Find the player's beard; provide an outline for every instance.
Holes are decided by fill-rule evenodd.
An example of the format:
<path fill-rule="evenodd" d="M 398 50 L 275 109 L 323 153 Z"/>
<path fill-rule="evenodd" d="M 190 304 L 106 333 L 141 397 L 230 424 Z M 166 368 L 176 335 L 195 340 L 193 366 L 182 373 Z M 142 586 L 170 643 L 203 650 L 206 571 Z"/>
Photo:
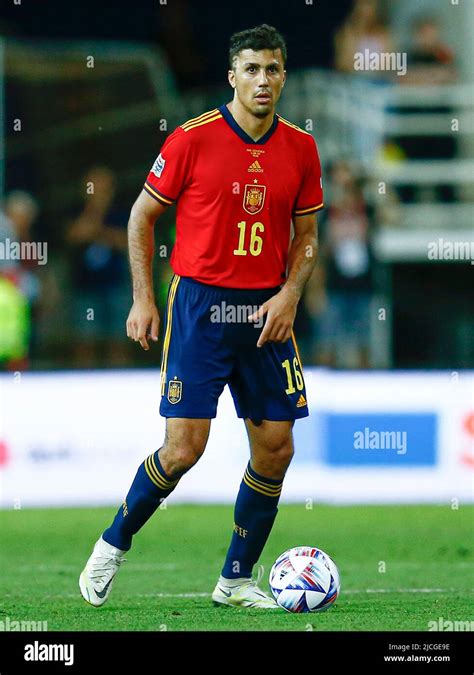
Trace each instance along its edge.
<path fill-rule="evenodd" d="M 274 105 L 272 100 L 267 104 L 260 104 L 252 99 L 250 105 L 245 105 L 246 110 L 250 113 L 255 117 L 259 119 L 264 119 L 269 116 L 273 117 L 274 113 Z"/>
<path fill-rule="evenodd" d="M 251 104 L 248 109 L 253 115 L 259 119 L 264 119 L 265 117 L 269 117 L 273 118 L 275 112 L 275 108 L 281 94 L 272 91 L 270 101 L 267 103 L 260 103 L 253 98 Z"/>
<path fill-rule="evenodd" d="M 275 104 L 279 97 L 275 97 L 272 93 L 272 99 L 266 104 L 259 104 L 253 95 L 248 104 L 245 97 L 239 95 L 237 91 L 237 96 L 243 108 L 249 113 L 260 120 L 270 117 L 273 118 L 275 111 Z"/>
<path fill-rule="evenodd" d="M 253 110 L 251 111 L 253 115 L 259 119 L 263 119 L 269 116 L 269 115 L 273 115 L 274 111 L 273 106 L 269 104 L 268 106 L 264 106 L 268 109 L 267 110 L 257 109 L 258 110 Z"/>

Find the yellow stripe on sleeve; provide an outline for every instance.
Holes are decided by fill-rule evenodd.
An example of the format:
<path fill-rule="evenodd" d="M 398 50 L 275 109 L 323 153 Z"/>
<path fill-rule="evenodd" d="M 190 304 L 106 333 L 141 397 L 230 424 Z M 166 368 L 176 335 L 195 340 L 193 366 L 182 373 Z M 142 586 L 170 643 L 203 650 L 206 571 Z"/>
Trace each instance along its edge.
<path fill-rule="evenodd" d="M 190 119 L 185 122 L 180 127 L 184 129 L 188 126 L 201 121 L 216 114 L 219 110 L 216 108 L 212 110 L 204 113 L 199 116 Z"/>
<path fill-rule="evenodd" d="M 294 211 L 294 215 L 297 216 L 307 215 L 320 209 L 325 205 L 322 201 L 319 205 L 309 207 L 302 209 L 295 209 Z"/>
<path fill-rule="evenodd" d="M 199 122 L 197 122 L 187 126 L 184 130 L 186 132 L 190 130 L 209 123 L 221 118 L 222 114 L 219 112 L 214 116 Z"/>
<path fill-rule="evenodd" d="M 173 200 L 171 200 L 163 196 L 156 191 L 147 183 L 144 184 L 144 189 L 152 196 L 159 201 L 165 205 L 171 205 L 173 204 Z"/>

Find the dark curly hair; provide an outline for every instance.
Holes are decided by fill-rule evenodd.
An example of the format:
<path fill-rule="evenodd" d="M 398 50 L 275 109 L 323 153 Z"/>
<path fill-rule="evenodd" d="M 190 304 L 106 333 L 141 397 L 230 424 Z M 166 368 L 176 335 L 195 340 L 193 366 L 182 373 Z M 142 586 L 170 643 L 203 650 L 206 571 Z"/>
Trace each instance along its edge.
<path fill-rule="evenodd" d="M 233 68 L 234 59 L 243 49 L 251 49 L 255 51 L 266 49 L 276 50 L 280 48 L 283 58 L 283 65 L 285 65 L 287 58 L 287 53 L 286 44 L 284 38 L 274 27 L 267 24 L 262 24 L 259 26 L 239 32 L 232 35 L 230 39 L 229 58 L 230 68 Z"/>

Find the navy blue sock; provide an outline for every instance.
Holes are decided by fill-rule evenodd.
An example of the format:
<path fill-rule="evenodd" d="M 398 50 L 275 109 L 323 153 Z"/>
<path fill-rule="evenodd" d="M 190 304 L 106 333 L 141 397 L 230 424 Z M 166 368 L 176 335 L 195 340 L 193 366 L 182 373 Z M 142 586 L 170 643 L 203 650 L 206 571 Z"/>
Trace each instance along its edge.
<path fill-rule="evenodd" d="M 225 578 L 251 577 L 253 567 L 259 558 L 270 533 L 278 510 L 277 507 L 281 492 L 283 481 L 264 477 L 256 473 L 249 462 L 239 489 L 234 512 L 234 531 L 221 574 Z"/>
<path fill-rule="evenodd" d="M 139 468 L 125 500 L 119 509 L 111 526 L 101 535 L 105 541 L 119 549 L 126 550 L 131 548 L 132 538 L 153 514 L 163 501 L 175 488 L 184 472 L 171 477 L 166 474 L 160 462 L 158 450 L 146 458 Z"/>

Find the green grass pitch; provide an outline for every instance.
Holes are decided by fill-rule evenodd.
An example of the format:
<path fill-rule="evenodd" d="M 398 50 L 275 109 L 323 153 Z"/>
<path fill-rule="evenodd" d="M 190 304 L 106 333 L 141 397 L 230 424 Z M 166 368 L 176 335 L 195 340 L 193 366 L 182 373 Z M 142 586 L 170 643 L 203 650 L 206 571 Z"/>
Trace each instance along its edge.
<path fill-rule="evenodd" d="M 0 512 L 0 620 L 48 621 L 48 630 L 120 631 L 125 630 L 166 630 L 170 631 L 215 630 L 333 631 L 428 630 L 430 620 L 471 620 L 473 573 L 474 567 L 472 542 L 474 507 L 462 505 L 453 510 L 450 504 L 434 506 L 342 506 L 314 505 L 310 510 L 303 505 L 281 505 L 275 526 L 260 561 L 266 567 L 262 587 L 268 590 L 268 572 L 276 557 L 286 549 L 299 545 L 319 546 L 333 557 L 340 570 L 342 583 L 341 594 L 335 606 L 326 612 L 299 615 L 277 610 L 254 610 L 213 607 L 210 596 L 221 568 L 231 533 L 232 506 L 175 505 L 171 502 L 154 516 L 135 538 L 134 545 L 118 575 L 109 600 L 101 609 L 86 605 L 79 594 L 78 577 L 99 535 L 115 515 L 115 508 L 47 509 L 25 509 Z"/>

